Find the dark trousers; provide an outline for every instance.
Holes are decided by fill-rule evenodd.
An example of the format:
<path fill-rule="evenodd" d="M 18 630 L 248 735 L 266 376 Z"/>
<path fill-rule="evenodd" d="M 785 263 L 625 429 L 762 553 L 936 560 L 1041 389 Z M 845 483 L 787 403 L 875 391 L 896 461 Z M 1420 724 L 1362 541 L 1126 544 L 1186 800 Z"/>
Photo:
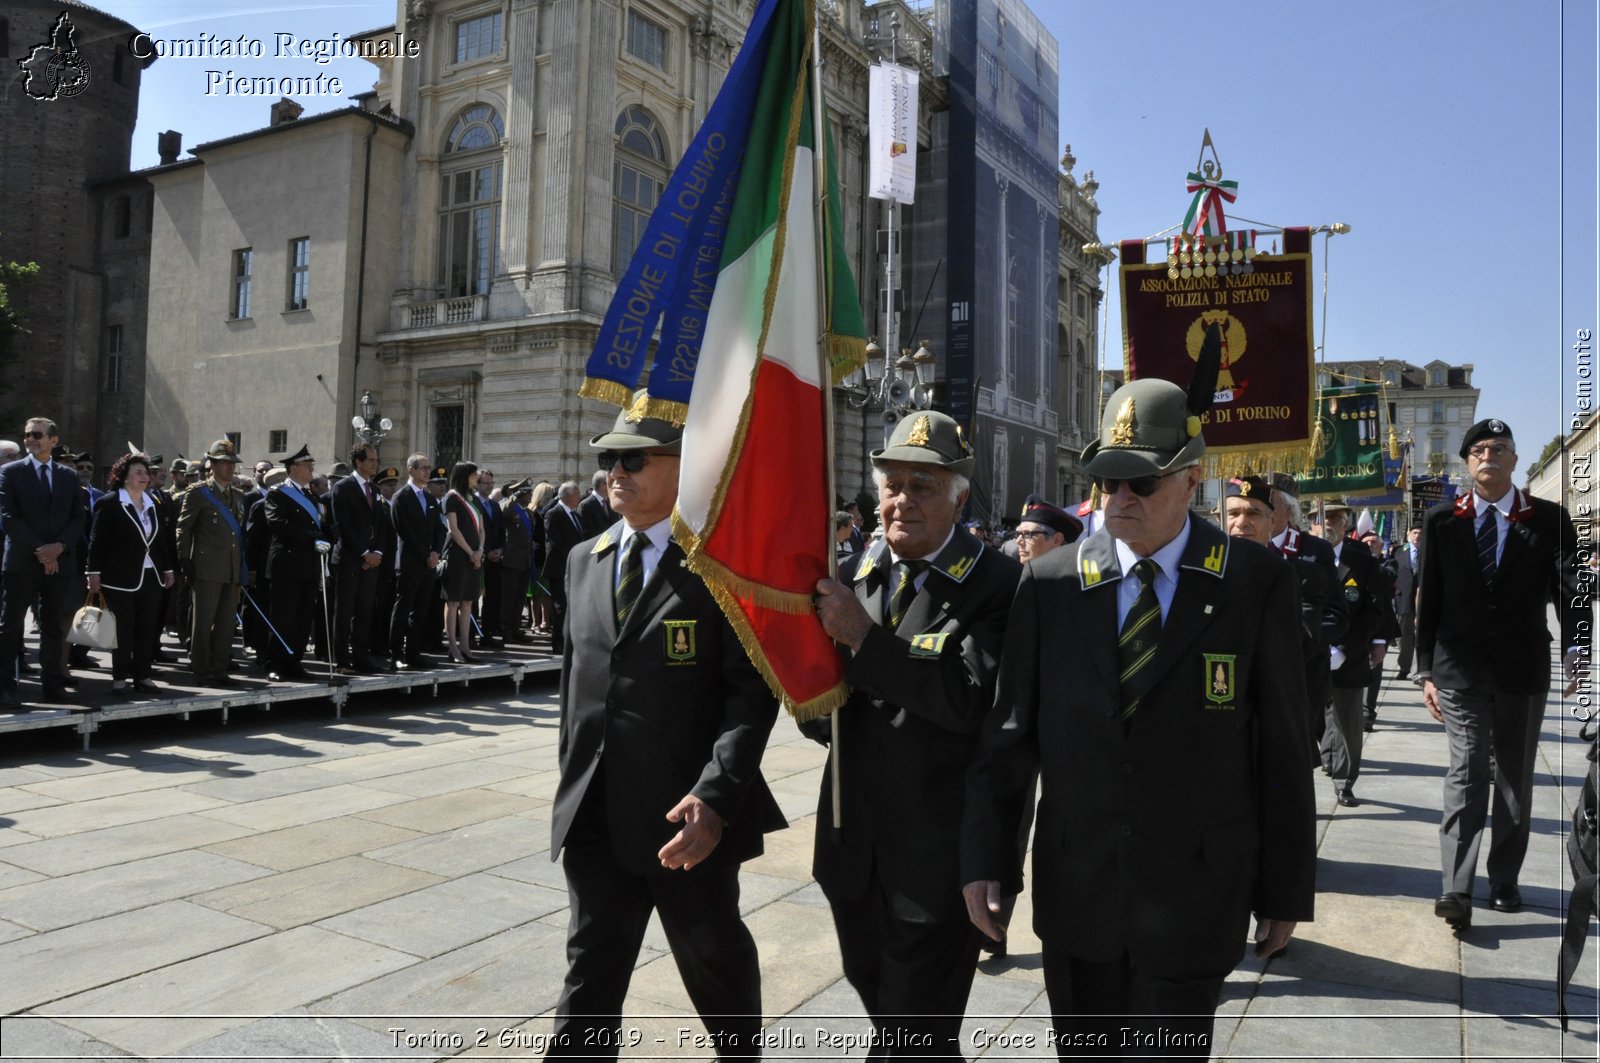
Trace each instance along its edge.
<path fill-rule="evenodd" d="M 396 575 L 391 563 L 386 561 L 377 567 L 378 574 L 369 624 L 369 641 L 374 656 L 383 657 L 391 656 L 387 651 L 389 630 L 396 594 Z"/>
<path fill-rule="evenodd" d="M 481 607 L 475 613 L 481 617 L 480 622 L 483 634 L 490 637 L 501 637 L 502 562 L 485 560 L 482 567 L 482 584 L 483 588 Z M 511 632 L 515 634 L 515 627 L 511 627 Z"/>
<path fill-rule="evenodd" d="M 897 913 L 875 878 L 863 897 L 851 900 L 829 897 L 841 950 L 845 976 L 859 995 L 873 1023 L 875 1041 L 867 1058 L 961 1061 L 960 1028 L 977 965 L 980 935 L 966 917 L 940 921 L 913 921 Z"/>
<path fill-rule="evenodd" d="M 227 583 L 195 579 L 192 583 L 191 619 L 192 623 L 189 650 L 192 671 L 199 676 L 226 676 L 230 670 L 232 641 L 237 622 L 240 586 L 237 582 Z"/>
<path fill-rule="evenodd" d="M 1058 1059 L 1109 1057 L 1154 1060 L 1209 1057 L 1213 1050 L 1214 1017 L 1224 978 L 1170 979 L 1154 977 L 1133 967 L 1126 952 L 1120 959 L 1105 962 L 1084 960 L 1072 955 L 1065 943 L 1045 939 L 1042 944 L 1045 988 L 1051 1007 Z"/>
<path fill-rule="evenodd" d="M 305 648 L 313 627 L 319 606 L 319 587 L 321 574 L 307 579 L 291 579 L 280 575 L 271 581 L 271 602 L 270 607 L 273 626 L 283 641 L 272 640 L 269 657 L 276 672 L 294 674 L 300 670 Z"/>
<path fill-rule="evenodd" d="M 437 578 L 432 570 L 419 566 L 415 568 L 402 567 L 397 575 L 394 602 L 389 621 L 389 649 L 391 658 L 412 662 L 417 661 L 429 644 L 429 625 L 432 619 L 433 605 L 437 598 Z"/>
<path fill-rule="evenodd" d="M 1321 752 L 1326 724 L 1326 711 L 1331 695 L 1331 677 L 1327 647 L 1322 647 L 1312 658 L 1307 660 L 1305 673 L 1308 698 L 1311 766 L 1316 766 L 1324 762 Z"/>
<path fill-rule="evenodd" d="M 1538 737 L 1545 711 L 1547 693 L 1532 695 L 1502 693 L 1491 682 L 1466 690 L 1438 690 L 1437 695 L 1449 742 L 1450 765 L 1444 780 L 1440 834 L 1443 892 L 1471 894 L 1480 845 L 1492 802 L 1493 832 L 1486 868 L 1491 886 L 1516 885 L 1530 839 L 1532 794 Z"/>
<path fill-rule="evenodd" d="M 103 593 L 116 621 L 118 635 L 116 648 L 112 651 L 113 679 L 131 680 L 148 679 L 151 674 L 151 646 L 146 634 L 151 628 L 158 628 L 163 598 L 163 590 L 154 571 L 146 571 L 141 587 L 133 591 L 121 591 L 103 587 Z"/>
<path fill-rule="evenodd" d="M 652 910 L 658 913 L 686 990 L 722 1060 L 757 1059 L 761 1017 L 760 975 L 756 945 L 739 914 L 738 863 L 715 856 L 688 872 L 659 869 L 636 875 L 618 866 L 600 818 L 586 802 L 568 835 L 562 857 L 569 895 L 568 971 L 556 1012 L 552 1045 L 545 1058 L 568 1057 L 618 1058 L 621 1010 Z"/>
<path fill-rule="evenodd" d="M 564 578 L 560 588 L 553 586 L 551 591 L 552 617 L 552 653 L 559 656 L 564 652 L 565 638 L 565 626 L 567 607 Z"/>
<path fill-rule="evenodd" d="M 252 568 L 251 576 L 254 582 L 241 590 L 240 613 L 242 620 L 242 636 L 245 645 L 256 651 L 260 660 L 268 660 L 274 640 L 268 625 L 270 614 L 271 591 L 270 580 Z"/>
<path fill-rule="evenodd" d="M 1364 740 L 1364 687 L 1336 687 L 1332 691 L 1326 712 L 1327 721 L 1321 747 L 1322 758 L 1338 791 L 1349 791 L 1359 776 Z"/>
<path fill-rule="evenodd" d="M 508 568 L 500 565 L 501 574 L 499 604 L 499 631 L 502 637 L 513 638 L 519 636 L 523 614 L 526 610 L 529 571 Z"/>
<path fill-rule="evenodd" d="M 0 688 L 14 689 L 16 668 L 23 652 L 26 610 L 33 606 L 40 629 L 40 678 L 47 690 L 55 690 L 61 686 L 68 610 L 77 606 L 72 591 L 75 574 L 60 568 L 54 575 L 45 575 L 42 566 L 30 560 L 21 570 L 4 572 L 0 580 L 4 588 L 3 610 L 0 614 Z"/>
<path fill-rule="evenodd" d="M 1377 704 L 1382 681 L 1382 663 L 1372 667 L 1372 675 L 1366 690 L 1365 705 L 1365 721 L 1369 726 L 1375 721 L 1377 714 Z"/>
<path fill-rule="evenodd" d="M 354 561 L 341 561 L 335 569 L 335 608 L 333 650 L 337 664 L 363 662 L 371 655 L 370 626 L 378 576 L 377 567 L 366 569 L 358 558 Z"/>
<path fill-rule="evenodd" d="M 1402 678 L 1409 676 L 1411 669 L 1415 645 L 1415 616 L 1410 613 L 1400 613 L 1398 617 L 1400 632 L 1397 666 L 1398 676 Z"/>

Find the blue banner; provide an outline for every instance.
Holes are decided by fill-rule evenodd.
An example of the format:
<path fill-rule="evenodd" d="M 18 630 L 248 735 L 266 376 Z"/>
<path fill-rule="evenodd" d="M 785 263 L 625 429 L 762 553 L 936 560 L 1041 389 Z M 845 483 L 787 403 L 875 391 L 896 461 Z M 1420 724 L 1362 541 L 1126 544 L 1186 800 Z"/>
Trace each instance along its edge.
<path fill-rule="evenodd" d="M 689 400 L 709 308 L 720 268 L 725 228 L 739 176 L 774 14 L 782 0 L 762 0 L 753 16 L 745 41 L 695 138 L 668 181 L 613 298 L 587 364 L 581 395 L 623 405 L 630 403 L 641 378 L 651 338 L 664 313 L 666 317 L 647 387 L 652 414 L 681 421 Z"/>

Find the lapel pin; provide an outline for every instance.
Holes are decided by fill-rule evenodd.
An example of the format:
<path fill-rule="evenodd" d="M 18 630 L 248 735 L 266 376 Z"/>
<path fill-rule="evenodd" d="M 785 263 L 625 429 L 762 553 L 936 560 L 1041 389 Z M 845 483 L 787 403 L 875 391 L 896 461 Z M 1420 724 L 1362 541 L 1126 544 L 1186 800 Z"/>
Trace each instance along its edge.
<path fill-rule="evenodd" d="M 1204 611 L 1205 615 L 1211 615 L 1213 612 L 1213 606 L 1209 604 L 1204 606 Z"/>

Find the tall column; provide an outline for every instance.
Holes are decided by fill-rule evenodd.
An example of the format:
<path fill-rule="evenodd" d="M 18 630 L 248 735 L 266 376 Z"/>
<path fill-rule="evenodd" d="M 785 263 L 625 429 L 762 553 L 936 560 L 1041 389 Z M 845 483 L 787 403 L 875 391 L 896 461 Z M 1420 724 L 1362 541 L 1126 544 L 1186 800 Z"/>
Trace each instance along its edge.
<path fill-rule="evenodd" d="M 1000 353 L 1000 362 L 996 376 L 996 415 L 1004 419 L 1008 412 L 1006 399 L 1010 396 L 1013 371 L 1013 353 L 1010 348 L 1009 309 L 1010 271 L 1008 237 L 1009 233 L 1007 203 L 1010 181 L 1005 175 L 996 172 L 998 196 L 999 264 L 997 282 L 999 338 L 996 348 Z"/>
<path fill-rule="evenodd" d="M 540 0 L 512 0 L 507 40 L 510 63 L 501 218 L 500 275 L 495 278 L 490 316 L 500 319 L 527 311 L 521 293 L 526 289 L 529 267 L 529 248 L 531 237 L 530 209 L 533 144 L 537 103 L 536 90 Z"/>
<path fill-rule="evenodd" d="M 555 0 L 550 4 L 547 22 L 550 40 L 551 69 L 549 98 L 546 102 L 546 169 L 541 227 L 542 266 L 556 266 L 568 260 L 570 232 L 576 200 L 572 190 L 575 140 L 579 118 L 580 61 L 585 51 L 578 32 L 579 8 L 587 0 Z"/>

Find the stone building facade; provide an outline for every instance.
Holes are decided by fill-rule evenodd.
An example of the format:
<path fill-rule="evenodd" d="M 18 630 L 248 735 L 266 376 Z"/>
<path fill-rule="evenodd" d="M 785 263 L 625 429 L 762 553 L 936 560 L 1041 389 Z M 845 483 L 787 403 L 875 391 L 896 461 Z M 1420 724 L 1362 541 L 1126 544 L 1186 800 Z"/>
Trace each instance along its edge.
<path fill-rule="evenodd" d="M 109 290 L 105 250 L 117 258 L 128 245 L 112 246 L 117 240 L 138 240 L 138 202 L 109 215 L 96 183 L 127 175 L 142 72 L 154 60 L 135 60 L 123 45 L 136 28 L 119 18 L 71 0 L 5 0 L 0 15 L 0 157 L 0 261 L 37 262 L 39 276 L 17 295 L 29 334 L 18 337 L 13 348 L 18 354 L 0 382 L 0 430 L 13 433 L 32 414 L 55 419 L 65 444 L 78 450 L 93 450 L 103 466 L 118 434 L 132 427 L 120 419 L 121 402 L 113 401 L 101 416 L 107 336 L 102 309 L 132 295 Z"/>
<path fill-rule="evenodd" d="M 1056 402 L 1060 435 L 1056 455 L 1056 503 L 1068 506 L 1089 496 L 1091 479 L 1082 470 L 1079 457 L 1083 448 L 1097 436 L 1100 405 L 1098 361 L 1104 259 L 1085 253 L 1084 246 L 1098 242 L 1098 218 L 1100 210 L 1095 198 L 1099 185 L 1092 170 L 1085 173 L 1081 180 L 1073 173 L 1077 160 L 1068 144 L 1062 154 L 1059 187 L 1060 232 L 1057 329 L 1058 391 Z"/>

